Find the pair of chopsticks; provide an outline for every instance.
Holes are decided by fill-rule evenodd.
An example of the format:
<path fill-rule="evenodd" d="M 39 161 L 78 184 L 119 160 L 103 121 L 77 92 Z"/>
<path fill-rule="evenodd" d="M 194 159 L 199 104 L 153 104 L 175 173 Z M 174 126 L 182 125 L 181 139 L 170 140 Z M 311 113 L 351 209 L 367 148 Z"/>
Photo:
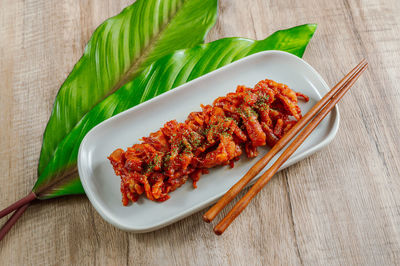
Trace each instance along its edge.
<path fill-rule="evenodd" d="M 334 87 L 305 115 L 278 141 L 266 155 L 262 158 L 232 187 L 228 191 L 218 202 L 203 215 L 203 220 L 210 223 L 228 203 L 232 201 L 243 188 L 262 170 L 277 153 L 281 150 L 299 133 L 299 134 L 276 161 L 257 181 L 245 195 L 242 199 L 241 198 L 225 217 L 214 227 L 214 231 L 217 235 L 221 235 L 234 220 L 247 206 L 251 201 L 271 179 L 288 158 L 293 154 L 318 125 L 335 106 L 353 85 L 362 73 L 366 70 L 368 63 L 364 59 L 352 70 Z"/>

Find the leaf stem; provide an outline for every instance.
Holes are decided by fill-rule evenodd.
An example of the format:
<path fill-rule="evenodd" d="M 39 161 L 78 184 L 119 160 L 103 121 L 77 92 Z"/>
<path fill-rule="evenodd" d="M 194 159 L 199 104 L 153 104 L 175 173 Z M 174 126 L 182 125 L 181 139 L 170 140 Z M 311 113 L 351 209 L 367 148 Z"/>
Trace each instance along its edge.
<path fill-rule="evenodd" d="M 28 202 L 17 210 L 3 226 L 0 230 L 0 241 L 2 240 L 12 227 L 17 221 L 29 206 L 30 204 L 30 202 Z"/>
<path fill-rule="evenodd" d="M 37 198 L 36 194 L 33 192 L 30 193 L 30 194 L 12 204 L 6 208 L 0 211 L 0 218 L 1 218 L 7 215 L 13 211 L 23 206 Z"/>

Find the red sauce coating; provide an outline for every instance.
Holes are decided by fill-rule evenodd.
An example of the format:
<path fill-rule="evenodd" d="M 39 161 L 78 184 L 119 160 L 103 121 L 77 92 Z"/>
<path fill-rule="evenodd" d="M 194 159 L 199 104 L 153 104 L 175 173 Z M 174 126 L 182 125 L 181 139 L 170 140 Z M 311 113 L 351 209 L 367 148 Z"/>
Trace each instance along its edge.
<path fill-rule="evenodd" d="M 133 145 L 125 150 L 117 149 L 108 157 L 114 169 L 116 175 L 121 177 L 122 204 L 126 206 L 131 202 L 136 202 L 142 193 L 149 199 L 155 201 L 164 201 L 170 198 L 169 192 L 173 191 L 186 182 L 188 178 L 192 179 L 193 187 L 197 187 L 196 183 L 200 178 L 202 174 L 208 173 L 208 169 L 220 165 L 229 165 L 233 167 L 235 162 L 244 151 L 250 158 L 258 156 L 257 147 L 266 145 L 273 146 L 301 117 L 301 111 L 297 103 L 299 96 L 308 102 L 308 96 L 292 91 L 288 86 L 266 79 L 256 84 L 254 88 L 248 88 L 244 86 L 238 86 L 235 92 L 216 99 L 212 105 L 201 106 L 203 111 L 190 113 L 185 123 L 179 123 L 175 120 L 169 121 L 159 130 L 142 139 L 142 143 Z"/>

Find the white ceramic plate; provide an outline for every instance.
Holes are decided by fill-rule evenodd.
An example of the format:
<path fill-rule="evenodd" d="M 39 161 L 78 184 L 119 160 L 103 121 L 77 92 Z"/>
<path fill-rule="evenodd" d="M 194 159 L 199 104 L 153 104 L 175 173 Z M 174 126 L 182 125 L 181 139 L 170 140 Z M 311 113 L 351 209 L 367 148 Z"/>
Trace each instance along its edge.
<path fill-rule="evenodd" d="M 79 174 L 85 191 L 89 199 L 95 208 L 106 221 L 121 229 L 136 232 L 146 232 L 155 230 L 177 221 L 212 204 L 219 198 L 236 182 L 240 179 L 253 164 L 267 152 L 269 148 L 259 148 L 260 154 L 257 158 L 250 160 L 243 157 L 236 163 L 234 168 L 224 167 L 218 167 L 211 169 L 209 175 L 203 175 L 197 184 L 198 188 L 193 190 L 191 180 L 170 194 L 171 198 L 167 202 L 159 203 L 148 200 L 143 196 L 138 202 L 127 207 L 122 206 L 120 188 L 120 178 L 114 174 L 112 167 L 107 158 L 115 149 L 120 148 L 124 149 L 138 142 L 140 138 L 158 130 L 165 122 L 174 119 L 184 121 L 190 112 L 200 110 L 200 104 L 210 104 L 214 99 L 227 93 L 235 91 L 237 85 L 254 86 L 258 81 L 268 78 L 287 85 L 294 90 L 304 93 L 310 97 L 309 103 L 300 102 L 300 106 L 304 114 L 328 91 L 328 86 L 319 74 L 308 64 L 303 60 L 288 53 L 277 51 L 268 51 L 252 55 L 210 73 L 119 114 L 98 125 L 89 132 L 81 143 L 78 159 Z M 295 163 L 325 146 L 334 138 L 339 126 L 339 109 L 335 109 L 317 128 L 285 164 L 283 168 Z"/>

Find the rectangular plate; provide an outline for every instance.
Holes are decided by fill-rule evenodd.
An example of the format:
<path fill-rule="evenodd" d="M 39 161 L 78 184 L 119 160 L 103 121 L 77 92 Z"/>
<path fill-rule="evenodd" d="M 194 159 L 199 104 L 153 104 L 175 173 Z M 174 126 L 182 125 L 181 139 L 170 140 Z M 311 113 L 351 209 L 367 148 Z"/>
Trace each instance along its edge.
<path fill-rule="evenodd" d="M 177 221 L 212 204 L 240 179 L 255 162 L 268 152 L 268 148 L 259 148 L 260 155 L 253 159 L 241 158 L 232 170 L 228 166 L 212 168 L 208 175 L 203 175 L 197 184 L 198 188 L 194 190 L 190 181 L 170 194 L 171 198 L 167 202 L 160 203 L 151 201 L 142 196 L 138 202 L 127 207 L 122 206 L 120 188 L 120 178 L 116 176 L 107 158 L 115 149 L 120 148 L 124 149 L 138 142 L 141 137 L 146 136 L 162 127 L 166 121 L 175 119 L 180 122 L 184 121 L 189 113 L 193 111 L 200 111 L 200 104 L 210 104 L 218 97 L 234 91 L 237 85 L 244 85 L 252 87 L 259 81 L 268 78 L 287 85 L 293 90 L 304 93 L 310 97 L 310 101 L 306 103 L 299 101 L 303 113 L 307 112 L 328 90 L 328 86 L 318 73 L 308 64 L 303 60 L 291 54 L 279 51 L 266 51 L 249 56 L 185 84 L 115 116 L 99 124 L 88 133 L 81 144 L 78 157 L 78 166 L 80 178 L 87 196 L 95 208 L 104 219 L 120 229 L 136 232 L 146 232 L 155 230 Z M 286 163 L 282 168 L 288 167 L 325 146 L 335 137 L 339 124 L 339 113 L 337 107 L 324 120 Z"/>

